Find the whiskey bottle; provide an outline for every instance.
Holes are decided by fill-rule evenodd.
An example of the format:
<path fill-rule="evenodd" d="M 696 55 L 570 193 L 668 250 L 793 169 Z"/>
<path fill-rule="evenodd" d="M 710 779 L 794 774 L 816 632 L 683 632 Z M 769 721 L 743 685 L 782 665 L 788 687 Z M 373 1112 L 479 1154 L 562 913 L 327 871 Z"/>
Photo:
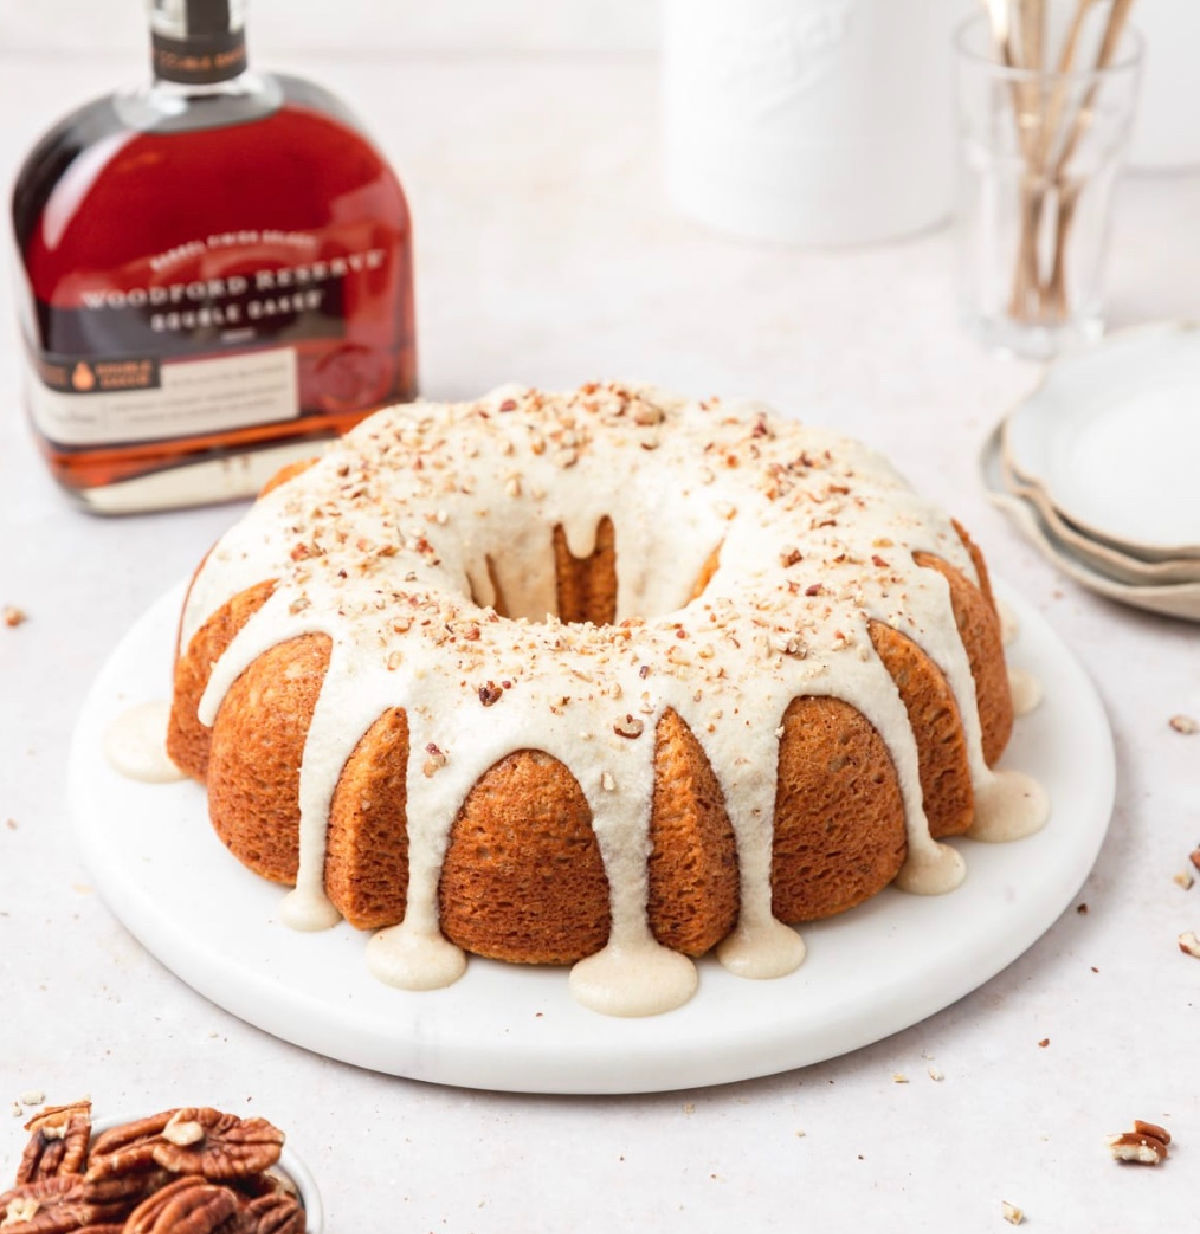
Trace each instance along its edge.
<path fill-rule="evenodd" d="M 259 75 L 247 69 L 242 0 L 151 0 L 152 81 L 142 89 L 101 97 L 62 119 L 38 142 L 21 167 L 12 193 L 12 215 L 20 274 L 19 315 L 27 361 L 26 406 L 39 447 L 58 483 L 94 511 L 113 513 L 188 505 L 252 494 L 283 463 L 316 453 L 320 440 L 341 433 L 374 408 L 416 396 L 411 223 L 403 190 L 387 163 L 338 100 L 320 87 L 295 77 Z"/>

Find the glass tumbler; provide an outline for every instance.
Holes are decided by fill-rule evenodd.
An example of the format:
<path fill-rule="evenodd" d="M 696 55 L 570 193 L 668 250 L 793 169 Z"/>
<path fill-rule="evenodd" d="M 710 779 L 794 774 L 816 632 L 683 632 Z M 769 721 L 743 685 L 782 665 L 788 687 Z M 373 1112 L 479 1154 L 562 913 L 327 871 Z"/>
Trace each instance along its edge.
<path fill-rule="evenodd" d="M 1127 30 L 1109 65 L 1101 70 L 1086 64 L 1066 73 L 1009 67 L 999 61 L 987 18 L 979 15 L 960 26 L 955 39 L 960 178 L 959 228 L 962 316 L 983 342 L 1030 358 L 1046 358 L 1080 342 L 1097 338 L 1103 330 L 1103 272 L 1110 231 L 1114 184 L 1128 146 L 1137 96 L 1143 42 L 1134 30 Z"/>

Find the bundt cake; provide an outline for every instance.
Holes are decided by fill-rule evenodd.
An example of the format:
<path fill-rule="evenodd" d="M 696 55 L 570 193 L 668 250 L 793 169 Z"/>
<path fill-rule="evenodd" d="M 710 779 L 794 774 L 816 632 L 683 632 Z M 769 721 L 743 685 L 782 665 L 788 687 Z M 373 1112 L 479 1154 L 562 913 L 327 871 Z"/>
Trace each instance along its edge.
<path fill-rule="evenodd" d="M 206 784 L 212 826 L 236 858 L 263 877 L 290 886 L 282 918 L 297 929 L 326 928 L 341 918 L 372 931 L 367 963 L 382 980 L 410 990 L 446 986 L 464 971 L 464 952 L 524 964 L 572 964 L 569 987 L 583 1004 L 611 1014 L 651 1014 L 686 1002 L 698 981 L 692 958 L 714 949 L 725 967 L 747 977 L 781 976 L 801 963 L 805 947 L 792 925 L 847 910 L 893 882 L 909 892 L 947 892 L 963 879 L 962 857 L 940 837 L 1016 838 L 1042 824 L 1046 798 L 1028 776 L 990 769 L 1008 742 L 1013 713 L 996 613 L 982 556 L 959 526 L 914 493 L 885 460 L 855 443 L 742 404 L 684 401 L 653 390 L 605 383 L 562 395 L 508 387 L 473 403 L 392 407 L 365 421 L 315 462 L 287 469 L 199 565 L 182 612 L 167 749 L 180 768 Z"/>

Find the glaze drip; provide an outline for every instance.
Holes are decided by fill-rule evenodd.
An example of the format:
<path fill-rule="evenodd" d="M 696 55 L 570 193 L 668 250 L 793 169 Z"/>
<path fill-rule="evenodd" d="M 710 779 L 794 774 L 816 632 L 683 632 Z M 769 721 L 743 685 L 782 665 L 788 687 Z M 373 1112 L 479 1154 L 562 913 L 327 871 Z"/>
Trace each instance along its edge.
<path fill-rule="evenodd" d="M 696 987 L 695 965 L 654 942 L 647 923 L 647 870 L 656 724 L 672 708 L 696 735 L 720 787 L 736 843 L 741 889 L 740 924 L 717 952 L 726 968 L 747 977 L 780 976 L 803 961 L 804 942 L 772 915 L 770 878 L 776 779 L 784 713 L 796 697 L 829 696 L 854 706 L 878 732 L 891 754 L 904 804 L 908 854 L 897 884 L 921 894 L 951 890 L 964 877 L 961 856 L 931 839 L 922 804 L 916 743 L 898 689 L 870 643 L 870 622 L 883 621 L 916 642 L 944 674 L 958 705 L 980 812 L 978 832 L 1024 834 L 1036 809 L 1030 792 L 985 765 L 974 683 L 943 576 L 914 562 L 914 554 L 931 553 L 974 580 L 974 565 L 947 516 L 915 494 L 882 457 L 831 433 L 771 417 L 754 404 L 687 403 L 654 391 L 611 385 L 560 396 L 507 387 L 475 403 L 391 408 L 363 423 L 307 472 L 265 496 L 219 543 L 194 581 L 182 622 L 182 645 L 235 594 L 266 579 L 277 580 L 272 596 L 244 625 L 214 667 L 198 713 L 211 726 L 232 683 L 262 653 L 284 640 L 315 632 L 331 639 L 330 661 L 309 731 L 300 773 L 299 872 L 283 916 L 298 928 L 319 928 L 337 919 L 323 889 L 327 819 L 342 768 L 365 731 L 389 707 L 407 713 L 408 892 L 404 922 L 376 934 L 367 951 L 372 973 L 404 989 L 431 988 L 458 979 L 466 958 L 438 932 L 438 883 L 453 824 L 470 789 L 487 770 L 516 749 L 542 750 L 570 768 L 586 798 L 608 882 L 612 923 L 606 946 L 574 967 L 569 988 L 586 1005 L 610 1014 L 641 1015 L 678 1006 Z M 603 517 L 612 518 L 616 543 L 617 621 L 609 626 L 562 623 L 554 614 L 553 527 L 560 526 L 573 556 L 588 557 Z M 694 585 L 719 545 L 719 565 L 699 596 Z M 501 619 L 490 606 L 499 590 L 511 615 Z"/>
<path fill-rule="evenodd" d="M 112 723 L 104 738 L 104 752 L 109 764 L 124 777 L 148 783 L 167 783 L 182 779 L 183 775 L 167 755 L 165 745 L 169 706 L 165 701 L 159 700 L 137 704 L 124 712 Z"/>

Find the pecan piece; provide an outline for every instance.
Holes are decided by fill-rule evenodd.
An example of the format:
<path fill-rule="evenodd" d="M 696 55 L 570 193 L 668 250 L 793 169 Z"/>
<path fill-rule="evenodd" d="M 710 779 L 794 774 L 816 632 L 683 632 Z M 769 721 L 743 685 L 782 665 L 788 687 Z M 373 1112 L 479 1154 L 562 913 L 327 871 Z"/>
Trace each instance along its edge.
<path fill-rule="evenodd" d="M 130 1209 L 125 1180 L 111 1180 L 106 1184 L 97 1185 L 76 1174 L 41 1179 L 18 1186 L 0 1196 L 0 1228 L 7 1234 L 72 1234 L 90 1225 L 118 1223 Z"/>
<path fill-rule="evenodd" d="M 244 1119 L 209 1108 L 184 1108 L 161 1113 L 103 1134 L 93 1146 L 88 1177 L 103 1178 L 160 1167 L 174 1174 L 198 1175 L 210 1181 L 224 1181 L 259 1173 L 277 1162 L 284 1139 L 283 1133 L 262 1118 Z"/>
<path fill-rule="evenodd" d="M 1143 1129 L 1153 1125 L 1142 1123 L 1138 1129 L 1109 1137 L 1109 1146 L 1112 1157 L 1121 1164 L 1133 1164 L 1153 1166 L 1159 1166 L 1169 1155 L 1168 1147 L 1169 1135 L 1166 1140 Z"/>
<path fill-rule="evenodd" d="M 294 1198 L 283 1194 L 268 1194 L 254 1200 L 243 1210 L 243 1219 L 247 1228 L 247 1234 L 305 1234 L 305 1220 L 304 1211 Z"/>
<path fill-rule="evenodd" d="M 271 1167 L 261 1173 L 230 1181 L 231 1185 L 248 1200 L 252 1200 L 267 1196 L 281 1195 L 298 1200 L 299 1193 L 294 1181 L 277 1167 Z"/>
<path fill-rule="evenodd" d="M 90 1102 L 84 1101 L 68 1105 L 46 1108 L 26 1123 L 25 1129 L 31 1132 L 31 1137 L 22 1155 L 15 1181 L 18 1186 L 52 1177 L 81 1174 L 87 1154 L 91 1131 Z"/>
<path fill-rule="evenodd" d="M 208 1182 L 197 1176 L 186 1176 L 178 1179 L 149 1197 L 130 1215 L 125 1224 L 125 1234 L 242 1234 L 246 1228 L 241 1219 L 237 1195 L 229 1188 Z"/>

